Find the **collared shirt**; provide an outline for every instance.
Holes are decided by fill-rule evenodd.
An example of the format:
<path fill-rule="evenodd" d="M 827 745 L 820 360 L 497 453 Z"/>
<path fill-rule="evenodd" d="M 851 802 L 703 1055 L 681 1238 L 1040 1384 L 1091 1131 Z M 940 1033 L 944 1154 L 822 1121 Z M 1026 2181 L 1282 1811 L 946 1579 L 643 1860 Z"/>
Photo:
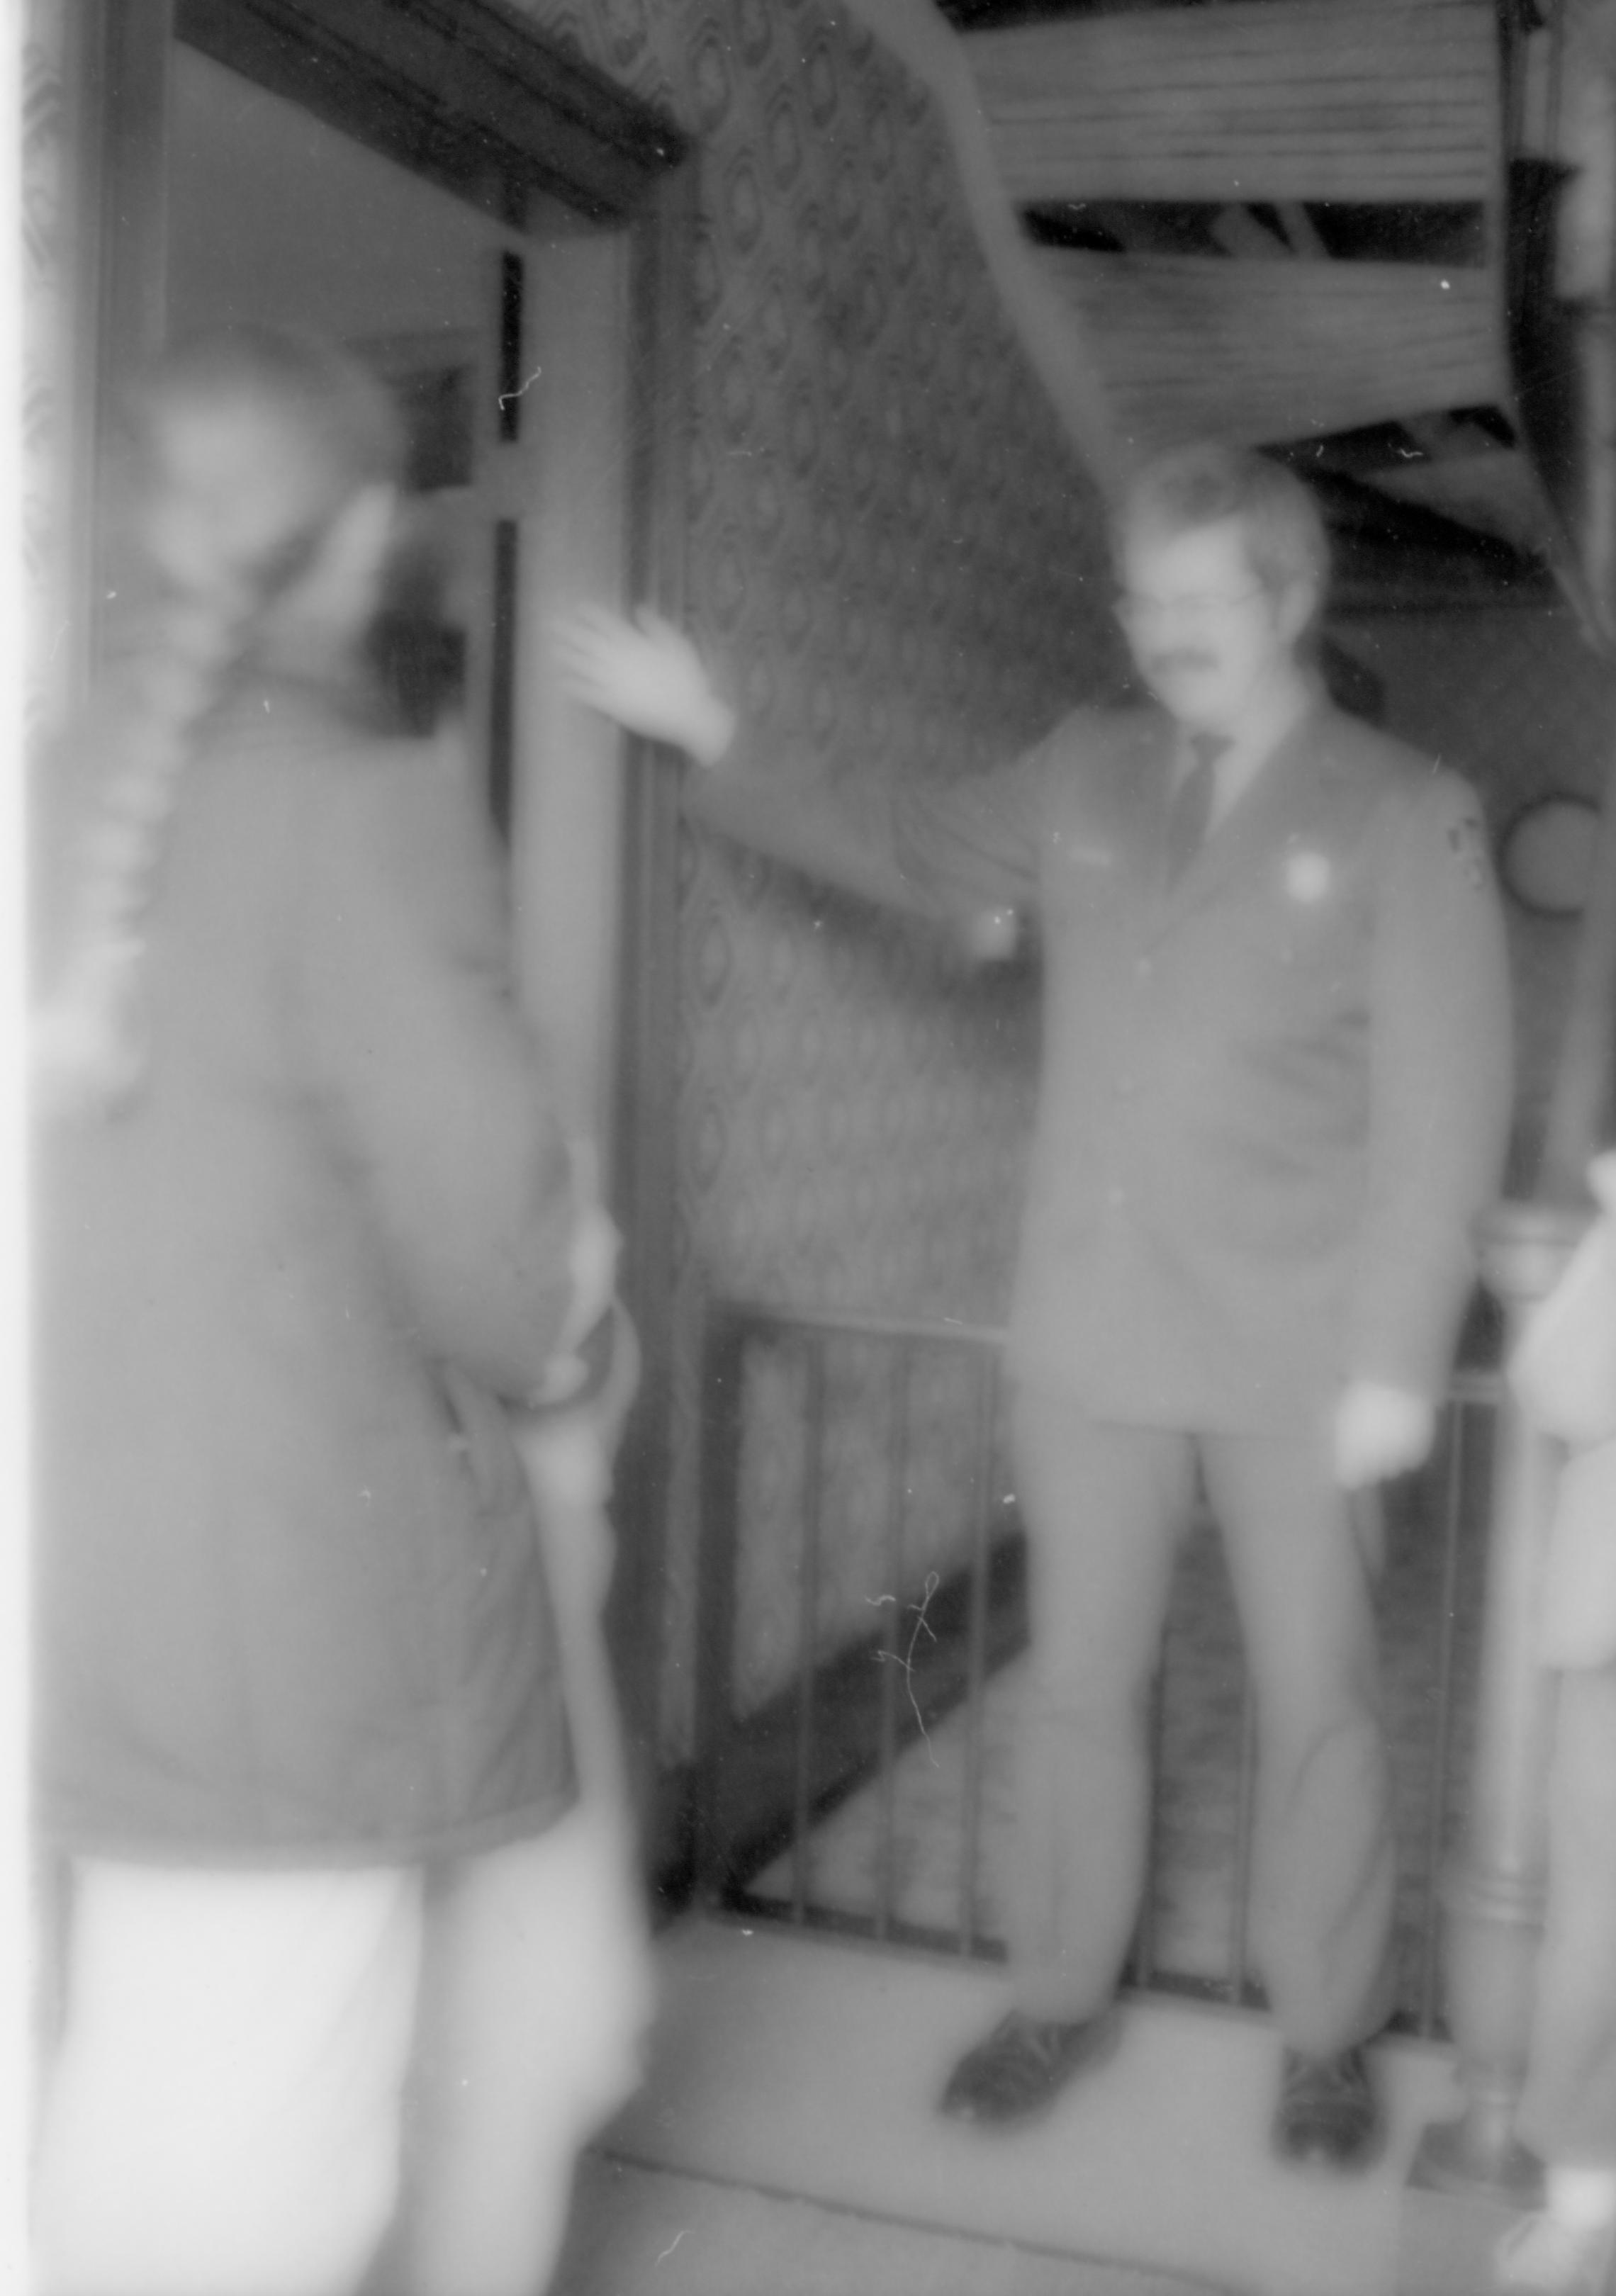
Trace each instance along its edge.
<path fill-rule="evenodd" d="M 1214 834 L 1317 700 L 1317 693 L 1310 682 L 1283 714 L 1239 736 L 1232 737 L 1213 765 L 1214 788 L 1206 835 Z M 1175 751 L 1172 786 L 1176 793 L 1197 763 L 1189 729 L 1181 727 Z"/>

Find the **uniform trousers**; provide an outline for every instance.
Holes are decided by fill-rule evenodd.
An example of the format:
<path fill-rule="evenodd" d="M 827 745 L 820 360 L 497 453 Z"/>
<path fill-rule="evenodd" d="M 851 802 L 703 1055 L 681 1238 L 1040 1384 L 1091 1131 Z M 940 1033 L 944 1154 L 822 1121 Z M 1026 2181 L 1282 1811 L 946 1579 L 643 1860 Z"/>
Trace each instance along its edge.
<path fill-rule="evenodd" d="M 1258 1751 L 1250 1951 L 1286 2043 L 1309 2054 L 1327 2054 L 1369 2036 L 1390 2013 L 1395 1867 L 1388 1764 L 1381 1729 L 1373 1587 L 1380 1560 L 1361 1515 L 1333 1481 L 1323 1429 L 1314 1435 L 1192 1434 L 1092 1419 L 1069 1396 L 1028 1384 L 1013 1396 L 1013 1436 L 1017 1486 L 1028 1533 L 1032 1644 L 1020 1741 L 1011 1961 L 1018 2005 L 1033 2016 L 1074 2021 L 1095 2013 L 1113 1994 L 1135 1934 L 1147 1866 L 1151 1820 L 1150 1716 L 1177 1548 L 1194 1512 L 1197 1459 L 1222 1537 L 1255 1695 Z"/>
<path fill-rule="evenodd" d="M 41 2296 L 349 2296 L 366 2285 L 396 2296 L 541 2296 L 560 2249 L 578 2150 L 633 2087 L 651 2001 L 637 1900 L 628 1893 L 615 1821 L 585 1803 L 541 1836 L 440 1867 L 308 1872 L 202 1871 L 81 1859 L 73 1866 L 62 2030 L 46 2074 L 36 2175 L 35 2239 Z"/>

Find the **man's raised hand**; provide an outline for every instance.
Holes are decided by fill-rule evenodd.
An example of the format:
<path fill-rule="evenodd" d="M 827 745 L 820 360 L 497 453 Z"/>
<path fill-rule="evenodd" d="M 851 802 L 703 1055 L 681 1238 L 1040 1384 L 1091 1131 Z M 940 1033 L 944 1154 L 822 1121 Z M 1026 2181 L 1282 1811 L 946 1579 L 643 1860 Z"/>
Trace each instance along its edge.
<path fill-rule="evenodd" d="M 574 698 L 637 734 L 685 750 L 699 765 L 713 767 L 729 748 L 736 729 L 735 713 L 718 695 L 699 652 L 680 629 L 649 608 L 639 608 L 632 621 L 599 605 L 583 605 L 561 619 L 553 636 L 554 662 L 563 687 Z"/>

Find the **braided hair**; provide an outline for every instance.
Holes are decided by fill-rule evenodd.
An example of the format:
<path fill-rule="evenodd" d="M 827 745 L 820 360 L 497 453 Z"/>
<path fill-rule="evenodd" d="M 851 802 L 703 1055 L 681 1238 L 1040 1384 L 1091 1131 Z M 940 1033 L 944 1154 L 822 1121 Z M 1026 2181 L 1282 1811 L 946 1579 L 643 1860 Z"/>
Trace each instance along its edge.
<path fill-rule="evenodd" d="M 182 342 L 160 361 L 129 406 L 136 483 L 135 578 L 145 599 L 126 657 L 109 672 L 119 704 L 94 760 L 95 783 L 73 863 L 65 960 L 32 1032 L 36 1078 L 45 1111 L 109 1116 L 134 1100 L 147 1071 L 149 1046 L 143 985 L 144 931 L 183 781 L 205 726 L 238 676 L 274 637 L 275 611 L 315 563 L 340 512 L 367 487 L 396 482 L 405 459 L 402 425 L 383 388 L 345 354 L 313 338 L 244 326 Z"/>

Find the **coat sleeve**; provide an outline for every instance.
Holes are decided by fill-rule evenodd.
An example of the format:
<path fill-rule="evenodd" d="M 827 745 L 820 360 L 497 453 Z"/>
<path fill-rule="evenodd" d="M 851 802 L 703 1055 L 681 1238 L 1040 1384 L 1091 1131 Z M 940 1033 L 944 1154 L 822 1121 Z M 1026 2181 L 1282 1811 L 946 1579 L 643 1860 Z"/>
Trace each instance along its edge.
<path fill-rule="evenodd" d="M 1511 1382 L 1522 1404 L 1544 1430 L 1582 1448 L 1616 1439 L 1616 1222 L 1607 1216 L 1597 1220 L 1580 1242 L 1555 1286 L 1530 1316 L 1510 1368 Z"/>
<path fill-rule="evenodd" d="M 440 752 L 422 743 L 379 746 L 318 776 L 302 866 L 295 964 L 314 1090 L 375 1219 L 406 1320 L 427 1354 L 455 1364 L 497 1394 L 523 1398 L 537 1389 L 570 1303 L 568 1255 L 576 1218 L 569 1155 L 544 1057 L 513 999 L 496 861 L 463 783 Z"/>
<path fill-rule="evenodd" d="M 767 775 L 741 766 L 693 775 L 686 785 L 685 807 L 692 817 L 753 849 L 861 899 L 936 918 L 967 918 L 988 908 L 1028 906 L 1036 896 L 1046 775 L 1044 744 L 998 768 L 935 789 L 909 780 L 861 785 Z"/>
<path fill-rule="evenodd" d="M 1513 1027 L 1510 977 L 1503 921 L 1476 797 L 1458 776 L 1435 773 L 1416 785 L 1392 832 L 1374 920 L 1370 988 L 1370 1147 L 1347 1369 L 1350 1376 L 1377 1380 L 1434 1399 L 1444 1390 L 1457 1330 L 1476 1275 L 1475 1222 L 1500 1188 L 1513 1105 Z"/>

